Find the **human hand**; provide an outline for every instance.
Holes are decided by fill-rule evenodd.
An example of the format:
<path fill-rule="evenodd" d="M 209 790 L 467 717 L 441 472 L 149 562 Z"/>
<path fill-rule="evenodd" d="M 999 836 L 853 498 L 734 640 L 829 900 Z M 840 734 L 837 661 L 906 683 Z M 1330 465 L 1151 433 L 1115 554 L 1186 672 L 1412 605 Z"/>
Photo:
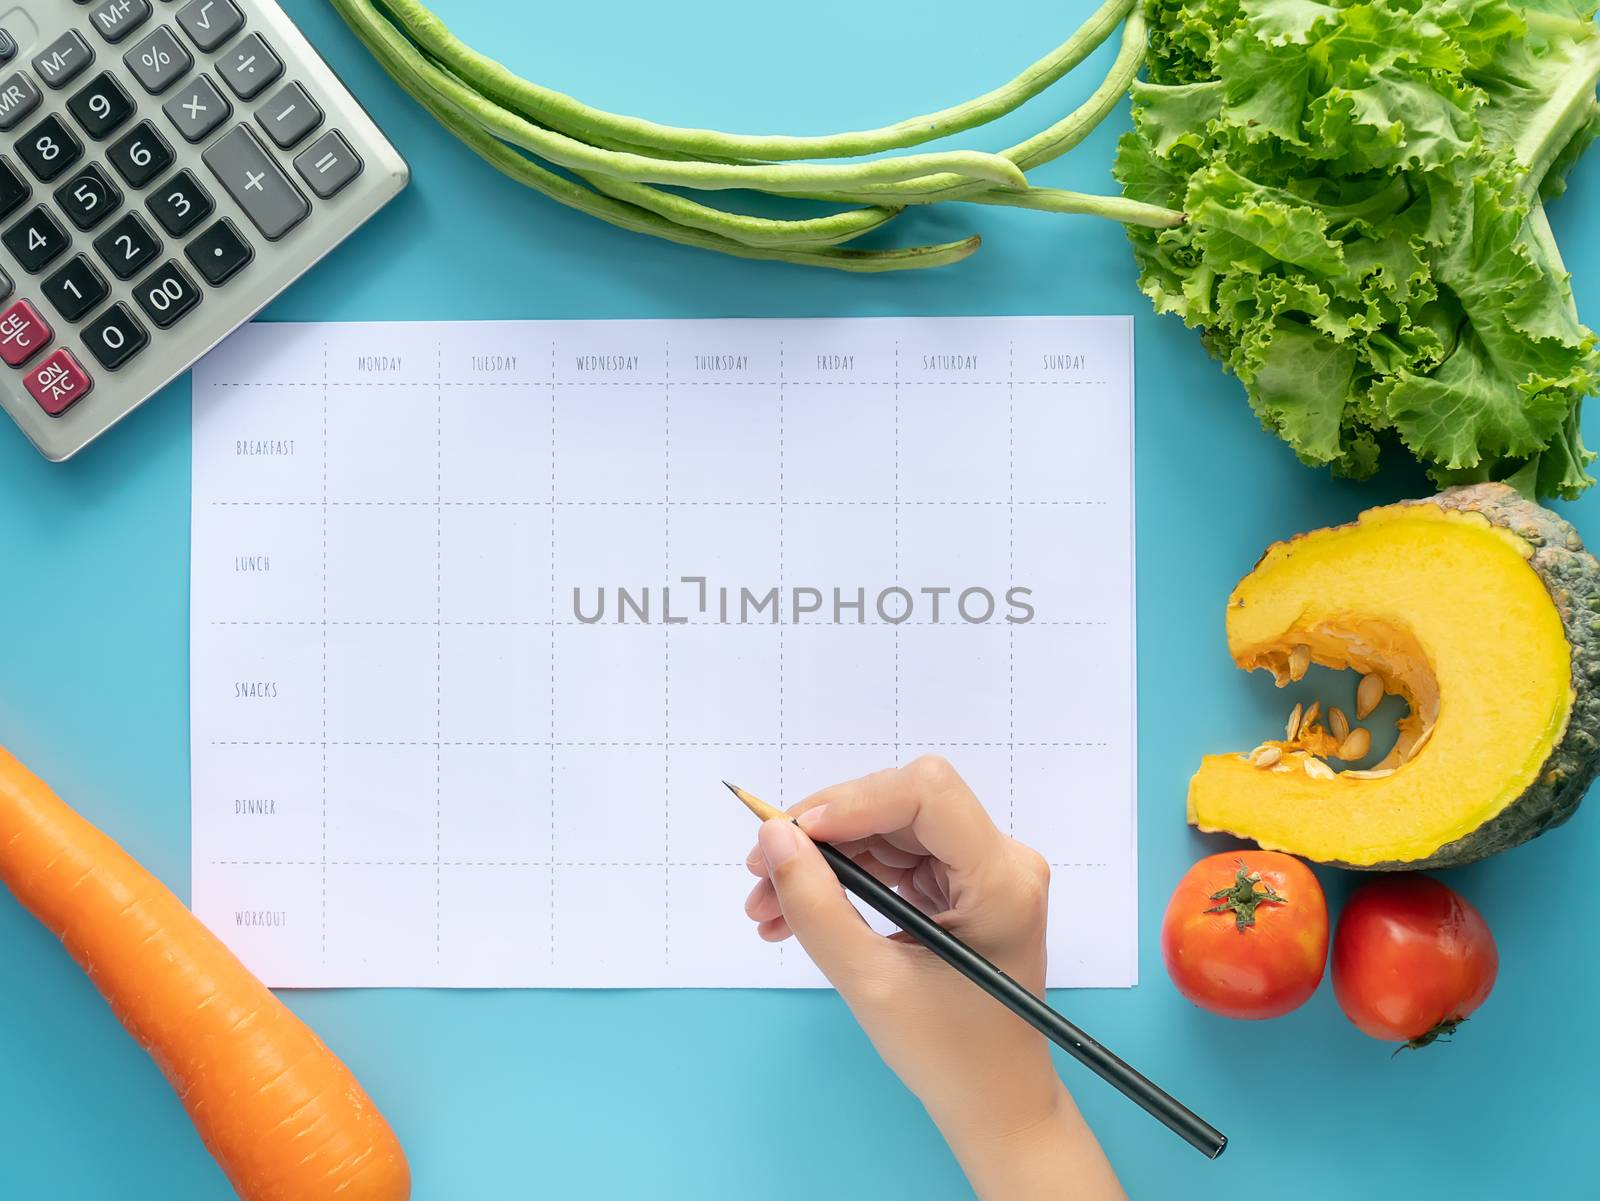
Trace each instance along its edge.
<path fill-rule="evenodd" d="M 800 826 L 777 820 L 764 823 L 746 865 L 760 878 L 745 905 L 762 938 L 777 942 L 794 935 L 837 989 L 887 1064 L 923 1103 L 951 1145 L 982 1197 L 1061 1197 L 1072 1183 L 1079 1198 L 1122 1197 L 1111 1170 L 1056 1074 L 1042 1035 L 907 936 L 880 937 L 864 922 L 811 840 L 828 841 L 1038 994 L 1044 991 L 1048 866 L 1039 854 L 1001 833 L 958 773 L 941 758 L 925 758 L 826 789 L 792 807 Z"/>

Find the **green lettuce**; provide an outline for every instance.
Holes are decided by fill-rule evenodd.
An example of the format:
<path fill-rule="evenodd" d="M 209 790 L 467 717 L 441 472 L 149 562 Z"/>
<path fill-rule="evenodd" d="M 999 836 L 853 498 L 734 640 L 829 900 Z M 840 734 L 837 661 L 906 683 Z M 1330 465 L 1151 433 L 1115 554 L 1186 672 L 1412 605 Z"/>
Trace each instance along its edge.
<path fill-rule="evenodd" d="M 1386 445 L 1402 444 L 1441 484 L 1508 478 L 1531 493 L 1573 497 L 1592 483 L 1578 427 L 1582 399 L 1600 389 L 1600 355 L 1595 334 L 1581 324 L 1543 204 L 1561 193 L 1566 172 L 1599 131 L 1600 33 L 1592 0 L 1372 0 L 1356 4 L 1304 0 L 1146 0 L 1151 28 L 1145 78 L 1133 86 L 1133 130 L 1120 142 L 1115 174 L 1131 199 L 1184 210 L 1190 219 L 1176 230 L 1129 228 L 1142 286 L 1159 311 L 1178 314 L 1242 383 L 1263 426 L 1281 437 L 1304 462 L 1357 478 L 1372 474 Z"/>

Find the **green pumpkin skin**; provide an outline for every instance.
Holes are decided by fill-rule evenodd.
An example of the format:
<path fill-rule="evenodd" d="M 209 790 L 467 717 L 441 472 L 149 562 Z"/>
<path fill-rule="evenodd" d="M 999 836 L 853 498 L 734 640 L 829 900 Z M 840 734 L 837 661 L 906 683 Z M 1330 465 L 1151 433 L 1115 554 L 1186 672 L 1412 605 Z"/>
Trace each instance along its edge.
<path fill-rule="evenodd" d="M 1565 731 L 1545 761 L 1537 780 L 1495 817 L 1464 836 L 1443 845 L 1424 859 L 1358 865 L 1339 863 L 1334 865 L 1365 871 L 1419 871 L 1462 866 L 1519 846 L 1567 820 L 1577 809 L 1600 768 L 1600 566 L 1569 523 L 1502 483 L 1484 483 L 1446 489 L 1434 497 L 1405 504 L 1432 504 L 1450 510 L 1480 514 L 1492 524 L 1513 533 L 1534 549 L 1528 562 L 1548 591 L 1561 619 L 1571 653 L 1571 678 L 1574 700 Z"/>

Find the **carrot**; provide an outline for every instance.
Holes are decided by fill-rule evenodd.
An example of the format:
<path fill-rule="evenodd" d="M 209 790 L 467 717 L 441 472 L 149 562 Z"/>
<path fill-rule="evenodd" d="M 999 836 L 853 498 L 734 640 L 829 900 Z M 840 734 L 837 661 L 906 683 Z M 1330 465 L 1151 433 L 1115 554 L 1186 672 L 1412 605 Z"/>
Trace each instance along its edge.
<path fill-rule="evenodd" d="M 106 835 L 68 807 L 8 752 L 0 747 L 0 879 L 29 911 L 59 939 L 107 1000 L 118 1019 L 156 1062 L 179 1096 L 204 1143 L 244 1201 L 406 1201 L 410 1194 L 410 1171 L 396 1136 L 347 1067 L 230 952 L 173 894 Z"/>

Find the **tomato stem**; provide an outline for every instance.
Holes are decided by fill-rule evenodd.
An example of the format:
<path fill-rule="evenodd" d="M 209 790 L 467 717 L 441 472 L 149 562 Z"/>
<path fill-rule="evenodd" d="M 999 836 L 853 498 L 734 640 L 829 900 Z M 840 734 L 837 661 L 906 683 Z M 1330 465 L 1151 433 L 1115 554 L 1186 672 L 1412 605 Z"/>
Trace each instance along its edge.
<path fill-rule="evenodd" d="M 1207 913 L 1233 913 L 1238 931 L 1242 932 L 1255 923 L 1256 910 L 1261 903 L 1287 903 L 1287 898 L 1262 881 L 1260 872 L 1251 873 L 1244 860 L 1239 859 L 1233 885 L 1210 894 L 1210 899 L 1219 903 L 1206 909 Z M 1258 884 L 1263 888 L 1262 892 L 1255 891 Z"/>

